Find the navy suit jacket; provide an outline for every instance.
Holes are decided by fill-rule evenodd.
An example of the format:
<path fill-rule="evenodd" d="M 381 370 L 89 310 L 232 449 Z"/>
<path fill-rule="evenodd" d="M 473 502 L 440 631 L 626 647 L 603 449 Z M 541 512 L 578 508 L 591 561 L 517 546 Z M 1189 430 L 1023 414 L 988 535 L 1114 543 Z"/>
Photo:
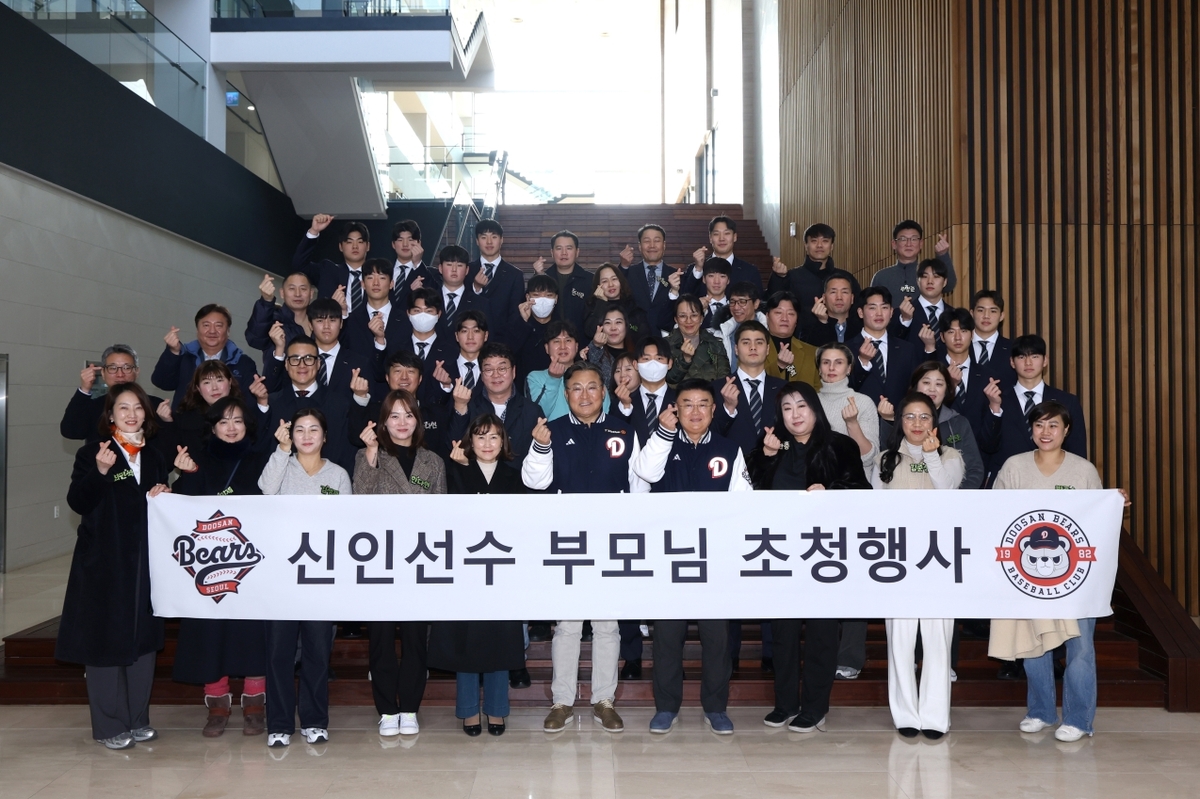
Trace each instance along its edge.
<path fill-rule="evenodd" d="M 1006 460 L 1011 456 L 1036 449 L 1024 414 L 1023 405 L 1019 401 L 1013 384 L 1005 384 L 1002 388 L 1001 416 L 997 417 L 985 408 L 982 412 L 984 434 L 979 443 L 986 456 L 988 476 L 986 485 L 990 487 L 992 479 Z M 1063 445 L 1063 449 L 1087 460 L 1087 434 L 1082 406 L 1077 397 L 1071 393 L 1046 385 L 1041 400 L 1046 401 L 1054 400 L 1065 406 L 1071 415 L 1071 428 Z"/>
<path fill-rule="evenodd" d="M 489 340 L 498 340 L 512 347 L 516 346 L 516 339 L 520 335 L 517 328 L 523 321 L 518 307 L 525 301 L 525 281 L 523 273 L 516 267 L 502 258 L 493 273 L 492 279 L 483 290 L 483 296 L 486 300 L 489 326 Z M 481 267 L 481 260 L 475 260 L 470 264 L 466 283 L 472 285 Z"/>
<path fill-rule="evenodd" d="M 374 334 L 369 327 L 370 317 L 366 306 L 353 312 L 345 319 L 340 339 L 343 346 L 371 360 L 375 365 L 377 373 L 374 379 L 385 381 L 386 375 L 382 373 L 382 367 L 387 355 L 411 339 L 412 329 L 406 310 L 393 304 L 384 331 L 386 342 L 385 351 L 380 351 L 375 346 Z"/>
<path fill-rule="evenodd" d="M 326 363 L 329 374 L 328 388 L 331 392 L 349 397 L 353 394 L 350 383 L 354 369 L 360 369 L 360 376 L 372 383 L 376 383 L 377 363 L 374 357 L 349 350 L 343 342 L 333 363 Z M 281 391 L 289 383 L 284 363 L 276 358 L 272 352 L 264 358 L 263 373 L 264 381 L 269 392 Z M 373 395 L 378 393 L 381 388 L 377 385 L 372 385 L 370 390 Z"/>
<path fill-rule="evenodd" d="M 610 391 L 610 417 L 626 419 L 634 428 L 640 445 L 644 446 L 651 433 L 658 427 L 657 415 L 652 419 L 647 417 L 640 389 L 631 396 L 632 411 L 628 417 L 624 416 L 620 411 L 620 402 L 614 393 Z M 668 405 L 675 402 L 677 397 L 676 391 L 663 383 L 662 394 L 657 401 L 659 412 Z"/>
<path fill-rule="evenodd" d="M 753 451 L 764 427 L 774 427 L 778 393 L 785 384 L 783 379 L 770 376 L 763 372 L 764 383 L 762 387 L 762 408 L 761 425 L 756 428 L 750 410 L 747 393 L 738 379 L 737 384 L 739 393 L 736 417 L 731 418 L 726 410 L 720 393 L 726 383 L 724 377 L 711 383 L 717 395 L 717 408 L 714 418 L 715 429 L 723 436 L 737 443 L 746 458 Z"/>
<path fill-rule="evenodd" d="M 431 288 L 439 288 L 442 282 L 440 274 L 432 267 L 421 262 L 402 281 L 393 285 L 391 292 L 391 301 L 394 307 L 398 307 L 402 312 L 406 312 L 407 308 L 408 297 L 411 292 L 411 285 L 418 277 L 423 278 L 422 287 Z M 393 260 L 393 274 L 395 267 L 395 260 Z"/>
<path fill-rule="evenodd" d="M 760 271 L 756 266 L 735 256 L 731 265 L 729 285 L 739 282 L 749 282 L 757 287 L 761 293 L 764 289 Z M 695 277 L 693 268 L 687 268 L 681 281 L 681 292 L 693 294 L 697 296 L 703 296 L 707 291 L 703 286 L 703 279 Z"/>
<path fill-rule="evenodd" d="M 652 323 L 659 324 L 664 320 L 671 317 L 671 307 L 673 303 L 669 296 L 671 290 L 667 278 L 677 268 L 669 265 L 664 262 L 655 273 L 659 283 L 652 301 L 644 261 L 637 261 L 623 271 L 635 304 L 644 312 Z M 681 287 L 687 275 L 686 270 L 681 280 Z"/>
<path fill-rule="evenodd" d="M 345 286 L 347 302 L 350 301 L 350 285 L 349 268 L 344 261 L 334 261 L 327 259 L 316 261 L 311 260 L 317 250 L 320 239 L 309 238 L 306 233 L 302 238 L 293 257 L 291 271 L 305 273 L 318 292 L 320 298 L 331 298 L 339 286 Z"/>
<path fill-rule="evenodd" d="M 900 315 L 898 310 L 894 313 L 892 321 L 889 327 L 889 336 L 896 335 L 910 342 L 922 351 L 924 350 L 924 344 L 919 337 L 919 332 L 923 326 L 928 324 L 928 316 L 924 307 L 917 298 L 913 300 L 915 307 L 913 318 L 909 326 L 904 326 L 900 321 Z M 938 333 L 935 338 L 936 344 L 936 358 L 940 360 L 946 356 L 946 348 Z M 943 314 L 953 308 L 947 303 L 943 302 Z"/>
<path fill-rule="evenodd" d="M 886 381 L 881 381 L 875 369 L 868 371 L 863 368 L 858 353 L 865 336 L 861 333 L 847 345 L 855 356 L 850 381 L 851 388 L 866 395 L 876 402 L 880 396 L 885 396 L 893 405 L 898 406 L 908 391 L 912 375 L 917 366 L 927 359 L 923 349 L 893 335 L 888 335 L 885 361 Z M 932 354 L 928 358 L 936 358 Z"/>
<path fill-rule="evenodd" d="M 983 368 L 989 376 L 1000 380 L 1002 384 L 1010 385 L 1016 383 L 1017 376 L 1011 364 L 1012 353 L 1010 339 L 999 335 L 991 348 L 988 364 Z M 971 363 L 976 363 L 979 349 L 978 342 L 972 339 L 970 350 Z"/>

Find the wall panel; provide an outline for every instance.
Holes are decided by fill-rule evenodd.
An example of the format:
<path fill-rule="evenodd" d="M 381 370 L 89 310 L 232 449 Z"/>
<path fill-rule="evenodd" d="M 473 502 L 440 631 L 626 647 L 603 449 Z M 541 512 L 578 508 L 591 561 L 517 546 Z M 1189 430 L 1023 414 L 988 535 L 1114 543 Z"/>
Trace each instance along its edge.
<path fill-rule="evenodd" d="M 830 3 L 813 1 L 781 6 L 781 209 L 785 260 L 803 258 L 800 242 L 786 238 L 787 222 L 828 221 L 839 230 L 836 260 L 865 278 L 889 261 L 887 230 L 904 215 L 923 221 L 928 232 L 950 229 L 961 284 L 950 302 L 963 303 L 976 288 L 997 288 L 1007 297 L 1006 335 L 1037 331 L 1050 342 L 1050 382 L 1079 394 L 1087 417 L 1091 454 L 1107 484 L 1128 487 L 1135 501 L 1128 518 L 1131 533 L 1192 615 L 1200 613 L 1200 545 L 1195 534 L 1200 480 L 1196 310 L 1200 303 L 1195 273 L 1200 249 L 1198 130 L 1200 12 L 1190 0 L 930 0 L 884 5 L 863 0 Z"/>

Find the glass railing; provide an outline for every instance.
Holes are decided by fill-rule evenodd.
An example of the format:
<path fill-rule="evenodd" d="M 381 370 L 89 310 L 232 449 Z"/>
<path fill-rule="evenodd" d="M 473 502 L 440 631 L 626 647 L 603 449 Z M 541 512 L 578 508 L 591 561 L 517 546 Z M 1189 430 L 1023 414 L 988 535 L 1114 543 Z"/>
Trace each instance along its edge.
<path fill-rule="evenodd" d="M 219 18 L 306 17 L 338 16 L 353 17 L 378 16 L 395 16 L 403 14 L 447 14 L 450 9 L 450 0 L 214 0 L 214 15 Z"/>
<path fill-rule="evenodd" d="M 205 106 L 206 62 L 136 0 L 0 0 L 138 95 L 200 136 L 205 134 Z"/>
<path fill-rule="evenodd" d="M 283 186 L 260 119 L 253 101 L 240 87 L 226 82 L 226 125 L 225 154 L 277 189 L 283 192 Z"/>
<path fill-rule="evenodd" d="M 475 200 L 463 184 L 458 184 L 449 213 L 438 240 L 437 251 L 446 246 L 453 244 L 463 247 L 470 253 L 471 259 L 477 258 L 479 254 L 474 234 L 475 225 L 481 217 Z"/>

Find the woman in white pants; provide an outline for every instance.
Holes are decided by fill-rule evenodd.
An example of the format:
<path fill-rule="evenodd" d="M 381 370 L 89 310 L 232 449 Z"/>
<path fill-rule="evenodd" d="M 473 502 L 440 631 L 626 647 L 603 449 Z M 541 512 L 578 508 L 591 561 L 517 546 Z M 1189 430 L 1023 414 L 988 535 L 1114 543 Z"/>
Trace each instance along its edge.
<path fill-rule="evenodd" d="M 950 672 L 950 653 L 954 619 L 890 619 L 886 620 L 889 657 L 889 703 L 894 723 L 901 735 L 911 738 L 921 733 L 930 739 L 939 739 L 949 730 L 951 685 Z M 955 449 L 941 446 L 937 433 L 937 411 L 932 401 L 924 394 L 909 392 L 901 403 L 900 414 L 901 425 L 895 427 L 870 476 L 875 489 L 957 489 L 962 481 L 965 471 L 963 459 Z M 919 691 L 915 671 L 915 646 L 919 629 L 923 648 L 922 672 Z"/>

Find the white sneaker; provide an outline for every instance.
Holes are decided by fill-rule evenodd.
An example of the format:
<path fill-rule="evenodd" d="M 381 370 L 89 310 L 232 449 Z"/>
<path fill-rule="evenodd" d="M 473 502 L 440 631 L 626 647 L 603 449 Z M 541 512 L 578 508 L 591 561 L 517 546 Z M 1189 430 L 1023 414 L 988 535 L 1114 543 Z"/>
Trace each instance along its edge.
<path fill-rule="evenodd" d="M 1074 742 L 1092 734 L 1084 731 L 1074 726 L 1063 724 L 1055 731 L 1055 738 L 1060 741 L 1065 742 Z"/>
<path fill-rule="evenodd" d="M 290 741 L 291 735 L 284 733 L 270 733 L 267 738 L 267 743 L 268 747 L 285 747 L 290 746 Z"/>
<path fill-rule="evenodd" d="M 302 728 L 301 732 L 304 736 L 307 744 L 315 744 L 327 742 L 329 737 L 328 732 L 325 728 Z"/>
<path fill-rule="evenodd" d="M 957 675 L 955 669 L 950 669 L 950 682 L 954 684 L 957 680 Z"/>
<path fill-rule="evenodd" d="M 419 726 L 416 713 L 401 713 L 399 716 L 399 733 L 402 735 L 415 735 L 419 733 Z"/>
<path fill-rule="evenodd" d="M 1020 731 L 1026 733 L 1036 733 L 1052 725 L 1040 719 L 1026 716 L 1020 723 L 1019 726 Z"/>
<path fill-rule="evenodd" d="M 400 734 L 400 714 L 383 714 L 379 722 L 379 735 L 388 737 L 395 736 Z"/>
<path fill-rule="evenodd" d="M 639 627 L 639 631 L 643 638 L 650 638 L 650 633 L 648 625 L 642 623 Z"/>
<path fill-rule="evenodd" d="M 836 670 L 835 675 L 837 679 L 848 680 L 852 680 L 857 679 L 860 673 L 860 670 L 852 667 L 844 666 L 839 666 Z"/>

